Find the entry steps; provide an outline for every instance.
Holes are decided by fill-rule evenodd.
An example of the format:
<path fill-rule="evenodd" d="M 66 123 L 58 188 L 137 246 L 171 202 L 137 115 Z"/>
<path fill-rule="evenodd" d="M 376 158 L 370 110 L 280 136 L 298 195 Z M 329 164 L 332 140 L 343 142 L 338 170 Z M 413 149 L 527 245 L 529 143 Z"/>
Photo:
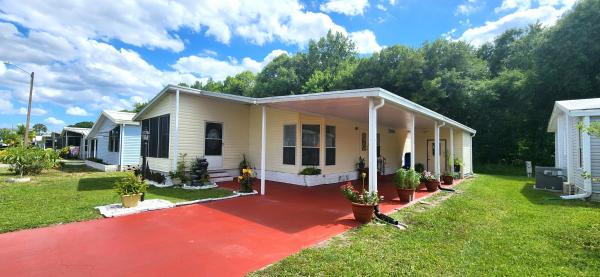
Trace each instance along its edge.
<path fill-rule="evenodd" d="M 210 180 L 215 183 L 229 181 L 233 181 L 236 176 L 232 176 L 230 173 L 230 172 L 223 170 L 209 170 L 208 172 Z"/>

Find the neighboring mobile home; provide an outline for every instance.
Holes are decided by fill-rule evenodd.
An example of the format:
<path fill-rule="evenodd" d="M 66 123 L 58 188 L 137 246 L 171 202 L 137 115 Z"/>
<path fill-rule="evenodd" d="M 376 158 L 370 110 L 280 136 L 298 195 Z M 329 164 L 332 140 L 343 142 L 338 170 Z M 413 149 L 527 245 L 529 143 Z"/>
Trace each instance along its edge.
<path fill-rule="evenodd" d="M 84 157 L 88 147 L 84 139 L 85 136 L 90 132 L 90 128 L 66 127 L 64 127 L 60 135 L 61 141 L 61 147 L 67 147 L 76 148 L 71 150 L 72 153 L 77 153 L 77 157 L 81 158 Z"/>
<path fill-rule="evenodd" d="M 146 107 L 135 116 L 134 120 L 142 122 L 142 129 L 150 132 L 148 159 L 150 169 L 164 173 L 174 170 L 181 154 L 187 154 L 186 162 L 196 157 L 205 157 L 209 162 L 209 170 L 230 172 L 230 176 L 237 176 L 239 164 L 244 154 L 257 170 L 259 176 L 266 176 L 266 180 L 276 181 L 300 185 L 315 185 L 357 179 L 356 163 L 360 157 L 365 157 L 368 166 L 371 189 L 377 189 L 377 169 L 383 174 L 392 174 L 402 166 L 405 152 L 412 152 L 411 167 L 420 162 L 427 169 L 439 174 L 453 168 L 454 159 L 445 157 L 457 157 L 464 165 L 460 172 L 466 176 L 472 175 L 472 136 L 476 134 L 473 129 L 380 88 L 375 88 L 262 98 L 254 98 L 199 90 L 169 85 L 150 101 Z M 321 175 L 308 178 L 297 174 L 305 167 L 316 167 L 322 170 Z M 265 192 L 263 179 L 261 180 L 261 193 Z"/>
<path fill-rule="evenodd" d="M 555 102 L 554 108 L 548 126 L 548 132 L 555 133 L 555 167 L 559 168 L 563 170 L 563 175 L 567 176 L 566 185 L 572 185 L 576 188 L 569 192 L 575 194 L 566 198 L 586 198 L 590 197 L 595 200 L 600 200 L 600 183 L 592 182 L 592 178 L 584 178 L 582 173 L 590 173 L 596 177 L 600 177 L 600 138 L 591 135 L 586 132 L 582 132 L 577 126 L 581 124 L 589 126 L 591 122 L 600 122 L 600 98 L 586 99 L 559 101 Z"/>
<path fill-rule="evenodd" d="M 87 165 L 106 171 L 125 170 L 139 165 L 139 161 L 141 144 L 141 134 L 140 123 L 132 120 L 136 113 L 134 113 L 103 110 L 88 134 L 85 139 L 90 148 L 85 157 L 91 161 L 86 161 Z M 93 163 L 100 163 L 104 165 L 97 165 Z"/>

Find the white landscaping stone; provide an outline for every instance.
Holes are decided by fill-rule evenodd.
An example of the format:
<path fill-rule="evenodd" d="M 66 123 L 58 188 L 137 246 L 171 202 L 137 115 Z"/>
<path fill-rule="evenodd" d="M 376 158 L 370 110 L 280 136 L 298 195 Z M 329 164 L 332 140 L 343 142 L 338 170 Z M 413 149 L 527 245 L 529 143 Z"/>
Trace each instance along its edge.
<path fill-rule="evenodd" d="M 167 200 L 159 199 L 151 199 L 149 200 L 141 201 L 136 207 L 128 208 L 124 208 L 121 203 L 113 204 L 102 206 L 94 207 L 105 217 L 114 217 L 128 215 L 148 211 L 169 208 L 175 207 L 176 205 Z"/>
<path fill-rule="evenodd" d="M 218 187 L 219 186 L 213 183 L 212 185 L 196 186 L 191 186 L 186 184 L 181 188 L 188 190 L 198 190 L 209 189 Z"/>
<path fill-rule="evenodd" d="M 233 193 L 240 196 L 244 196 L 255 195 L 259 193 L 255 190 L 252 191 L 254 192 L 245 193 L 234 191 Z"/>
<path fill-rule="evenodd" d="M 153 186 L 160 188 L 172 187 L 173 185 L 172 183 L 168 183 L 162 184 L 149 180 L 146 180 L 147 184 Z"/>
<path fill-rule="evenodd" d="M 24 177 L 22 178 L 10 178 L 6 179 L 6 182 L 11 183 L 24 183 L 32 181 L 30 177 Z"/>

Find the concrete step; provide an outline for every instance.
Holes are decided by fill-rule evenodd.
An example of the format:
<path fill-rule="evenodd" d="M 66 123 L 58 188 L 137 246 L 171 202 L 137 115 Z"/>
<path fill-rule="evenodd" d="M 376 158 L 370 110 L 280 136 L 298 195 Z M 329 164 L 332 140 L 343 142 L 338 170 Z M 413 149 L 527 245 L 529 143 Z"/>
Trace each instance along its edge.
<path fill-rule="evenodd" d="M 213 182 L 217 183 L 222 182 L 233 181 L 234 177 L 232 176 L 223 176 L 221 177 L 210 177 L 210 180 Z"/>
<path fill-rule="evenodd" d="M 224 177 L 228 177 L 232 175 L 227 172 L 228 171 L 209 171 L 208 173 L 211 178 Z"/>

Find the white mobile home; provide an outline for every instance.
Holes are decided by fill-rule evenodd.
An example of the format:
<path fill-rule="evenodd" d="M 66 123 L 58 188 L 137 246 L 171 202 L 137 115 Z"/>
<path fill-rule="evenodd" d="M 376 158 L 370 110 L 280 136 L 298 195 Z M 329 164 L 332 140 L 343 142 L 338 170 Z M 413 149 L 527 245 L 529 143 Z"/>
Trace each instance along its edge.
<path fill-rule="evenodd" d="M 420 162 L 427 170 L 440 174 L 453 168 L 454 159 L 446 159 L 446 155 L 463 161 L 462 174 L 467 176 L 472 174 L 472 147 L 471 140 L 475 130 L 435 112 L 380 88 L 375 88 L 260 98 L 254 98 L 199 90 L 169 85 L 150 101 L 146 107 L 135 116 L 134 120 L 142 121 L 142 128 L 150 132 L 148 159 L 150 170 L 168 172 L 175 168 L 180 154 L 187 153 L 187 162 L 196 157 L 205 157 L 209 162 L 209 169 L 230 172 L 232 176 L 237 176 L 238 166 L 244 153 L 263 179 L 299 185 L 313 185 L 340 182 L 357 178 L 356 164 L 360 156 L 365 158 L 369 172 L 369 184 L 377 189 L 377 174 L 391 174 L 403 165 L 405 153 L 410 151 L 413 157 L 408 162 L 411 167 Z M 297 174 L 305 167 L 316 167 L 321 169 L 321 175 L 312 177 L 310 181 Z M 264 193 L 264 182 L 261 182 L 261 192 Z"/>
<path fill-rule="evenodd" d="M 103 110 L 95 122 L 89 133 L 85 138 L 87 144 L 90 150 L 86 154 L 85 158 L 90 160 L 85 162 L 90 166 L 106 171 L 123 170 L 133 167 L 138 166 L 141 147 L 141 134 L 140 123 L 132 120 L 135 115 L 134 113 Z"/>
<path fill-rule="evenodd" d="M 600 138 L 595 137 L 577 127 L 580 123 L 588 127 L 591 122 L 600 122 L 600 98 L 586 99 L 559 101 L 555 102 L 554 108 L 548 126 L 548 132 L 555 133 L 555 167 L 562 169 L 566 172 L 566 184 L 575 186 L 574 195 L 565 198 L 586 198 L 590 197 L 595 200 L 600 200 L 600 183 L 592 182 L 592 178 L 584 178 L 583 173 L 589 173 L 593 176 L 600 176 Z"/>

